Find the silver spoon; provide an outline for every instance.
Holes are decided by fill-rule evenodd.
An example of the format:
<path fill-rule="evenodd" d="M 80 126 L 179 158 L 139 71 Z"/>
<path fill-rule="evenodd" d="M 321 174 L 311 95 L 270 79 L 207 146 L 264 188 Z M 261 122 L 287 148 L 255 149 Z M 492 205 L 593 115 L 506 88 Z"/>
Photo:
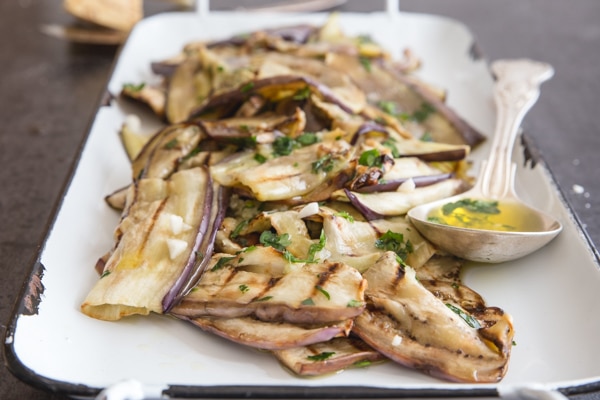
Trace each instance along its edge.
<path fill-rule="evenodd" d="M 554 238 L 562 229 L 561 224 L 554 218 L 526 204 L 517 197 L 514 188 L 516 166 L 511 160 L 512 149 L 521 123 L 525 115 L 537 100 L 541 83 L 552 77 L 554 70 L 549 64 L 524 59 L 517 60 L 499 60 L 493 63 L 491 67 L 496 79 L 494 94 L 497 111 L 497 120 L 491 152 L 488 160 L 483 162 L 475 186 L 467 192 L 448 198 L 415 207 L 408 212 L 409 219 L 421 234 L 439 248 L 464 259 L 481 262 L 497 263 L 520 258 L 537 250 Z M 514 207 L 514 212 L 527 222 L 527 231 L 505 231 L 457 227 L 438 223 L 427 220 L 430 213 L 446 204 L 456 202 L 462 199 L 493 201 Z"/>

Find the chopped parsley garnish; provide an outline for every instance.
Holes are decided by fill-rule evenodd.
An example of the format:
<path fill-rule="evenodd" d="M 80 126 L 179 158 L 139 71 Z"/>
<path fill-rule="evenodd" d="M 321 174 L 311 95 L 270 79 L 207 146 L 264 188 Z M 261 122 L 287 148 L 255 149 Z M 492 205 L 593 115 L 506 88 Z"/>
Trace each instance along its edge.
<path fill-rule="evenodd" d="M 384 112 L 401 120 L 412 120 L 421 123 L 425 121 L 430 115 L 436 111 L 436 110 L 431 104 L 427 103 L 422 103 L 421 107 L 412 113 L 413 114 L 399 112 L 397 108 L 397 104 L 395 102 L 382 100 L 377 103 L 377 106 Z"/>
<path fill-rule="evenodd" d="M 287 246 L 291 245 L 290 234 L 286 233 L 279 235 L 268 230 L 261 233 L 259 240 L 261 244 L 268 247 L 272 247 L 281 252 L 285 251 Z"/>
<path fill-rule="evenodd" d="M 256 302 L 261 302 L 270 300 L 274 297 L 272 296 L 267 296 L 257 299 L 253 300 Z"/>
<path fill-rule="evenodd" d="M 255 148 L 257 144 L 257 137 L 254 135 L 250 135 L 252 136 L 233 138 L 231 141 L 235 144 L 241 148 Z"/>
<path fill-rule="evenodd" d="M 366 34 L 360 34 L 362 35 L 358 35 L 356 38 L 359 44 L 374 44 L 376 43 L 370 35 Z"/>
<path fill-rule="evenodd" d="M 347 303 L 347 307 L 355 308 L 356 307 L 360 307 L 364 305 L 364 303 L 363 302 L 358 300 L 352 299 Z"/>
<path fill-rule="evenodd" d="M 321 230 L 319 241 L 318 243 L 314 243 L 310 245 L 308 252 L 308 256 L 309 262 L 315 262 L 315 257 L 316 253 L 320 251 L 325 247 L 326 243 L 326 238 L 324 230 Z"/>
<path fill-rule="evenodd" d="M 304 300 L 300 303 L 303 305 L 305 305 L 310 306 L 315 305 L 315 304 L 312 298 L 308 298 Z"/>
<path fill-rule="evenodd" d="M 295 143 L 293 139 L 287 136 L 280 136 L 275 139 L 273 143 L 273 155 L 278 156 L 289 155 L 293 151 L 295 147 Z"/>
<path fill-rule="evenodd" d="M 103 278 L 109 275 L 110 275 L 111 271 L 109 270 L 107 270 L 102 273 L 100 278 Z"/>
<path fill-rule="evenodd" d="M 370 59 L 365 57 L 360 57 L 359 60 L 361 64 L 366 71 L 370 73 L 372 70 L 372 64 Z"/>
<path fill-rule="evenodd" d="M 182 161 L 184 161 L 188 160 L 192 158 L 201 152 L 201 148 L 199 147 L 197 147 L 195 148 L 183 157 L 182 156 Z"/>
<path fill-rule="evenodd" d="M 247 285 L 243 284 L 242 284 L 240 285 L 239 286 L 239 290 L 243 293 L 245 293 L 249 291 L 249 287 Z"/>
<path fill-rule="evenodd" d="M 140 91 L 145 87 L 145 83 L 135 84 L 129 83 L 127 83 L 123 85 L 123 89 L 127 91 L 135 92 L 139 92 Z"/>
<path fill-rule="evenodd" d="M 372 363 L 371 361 L 367 360 L 361 360 L 354 362 L 352 365 L 357 368 L 362 368 L 370 366 Z"/>
<path fill-rule="evenodd" d="M 395 103 L 391 101 L 386 101 L 382 100 L 377 103 L 377 105 L 381 110 L 387 114 L 394 116 L 398 115 L 397 114 L 397 110 L 396 103 Z"/>
<path fill-rule="evenodd" d="M 243 220 L 236 226 L 230 235 L 231 236 L 229 237 L 234 239 L 238 237 L 243 229 L 245 229 L 249 222 L 248 220 Z"/>
<path fill-rule="evenodd" d="M 297 91 L 293 97 L 292 96 L 293 100 L 304 100 L 308 98 L 310 96 L 311 92 L 310 88 L 308 85 L 303 88 Z"/>
<path fill-rule="evenodd" d="M 251 91 L 254 87 L 254 82 L 252 82 L 250 81 L 241 86 L 240 90 L 243 94 L 244 93 Z"/>
<path fill-rule="evenodd" d="M 312 361 L 324 361 L 335 355 L 335 352 L 323 352 L 318 354 L 310 356 L 307 356 L 307 360 L 308 359 Z"/>
<path fill-rule="evenodd" d="M 425 132 L 420 138 L 419 140 L 423 142 L 432 142 L 434 141 L 432 136 L 430 132 Z"/>
<path fill-rule="evenodd" d="M 264 164 L 267 160 L 267 158 L 263 155 L 259 153 L 256 153 L 254 156 L 254 160 L 262 164 L 263 162 Z"/>
<path fill-rule="evenodd" d="M 291 263 L 304 263 L 313 262 L 312 260 L 308 259 L 302 259 L 297 257 L 287 250 L 283 250 L 283 255 L 286 260 L 287 261 Z"/>
<path fill-rule="evenodd" d="M 310 132 L 305 132 L 297 137 L 295 140 L 298 143 L 302 146 L 306 146 L 311 145 L 318 142 L 319 140 L 318 136 L 314 133 Z"/>
<path fill-rule="evenodd" d="M 173 139 L 169 141 L 164 145 L 165 150 L 166 149 L 171 149 L 175 148 L 178 144 L 178 143 L 177 139 Z"/>
<path fill-rule="evenodd" d="M 360 165 L 371 167 L 382 167 L 382 160 L 381 155 L 378 149 L 372 149 L 363 152 L 360 156 L 358 161 Z"/>
<path fill-rule="evenodd" d="M 481 328 L 481 326 L 479 322 L 474 318 L 461 309 L 451 304 L 447 303 L 446 302 L 446 306 L 455 313 L 459 316 L 471 327 L 475 329 L 477 329 Z"/>
<path fill-rule="evenodd" d="M 312 164 L 312 171 L 313 173 L 317 173 L 320 171 L 326 172 L 330 172 L 333 168 L 334 166 L 334 162 L 333 158 L 330 153 L 321 158 L 316 161 L 315 160 Z"/>
<path fill-rule="evenodd" d="M 277 137 L 272 144 L 274 156 L 282 156 L 291 154 L 294 149 L 311 145 L 318 142 L 319 140 L 318 136 L 314 133 L 308 132 L 301 135 L 294 139 L 286 136 Z"/>
<path fill-rule="evenodd" d="M 393 232 L 389 230 L 375 241 L 375 246 L 380 249 L 388 251 L 393 251 L 403 262 L 408 255 L 414 251 L 412 243 L 408 240 L 404 241 L 404 235 L 400 233 Z"/>
<path fill-rule="evenodd" d="M 220 269 L 224 266 L 231 261 L 237 257 L 231 256 L 233 257 L 221 257 L 217 262 L 211 269 L 211 271 L 216 271 Z"/>
<path fill-rule="evenodd" d="M 331 296 L 330 295 L 322 286 L 318 285 L 316 285 L 315 288 L 316 289 L 321 293 L 329 300 L 331 300 Z"/>
<path fill-rule="evenodd" d="M 424 122 L 430 115 L 436 111 L 436 109 L 430 104 L 425 102 L 421 105 L 420 109 L 416 110 L 412 115 L 412 119 L 418 122 Z"/>
<path fill-rule="evenodd" d="M 482 200 L 472 199 L 466 198 L 468 199 L 462 199 L 456 202 L 448 203 L 442 206 L 442 211 L 444 215 L 448 215 L 452 213 L 455 209 L 460 208 L 473 212 L 487 214 L 499 214 L 500 210 L 498 207 L 498 201 L 488 201 Z"/>
<path fill-rule="evenodd" d="M 353 216 L 347 212 L 345 211 L 341 211 L 337 213 L 334 215 L 345 219 L 350 222 L 354 222 L 355 221 Z"/>
<path fill-rule="evenodd" d="M 398 158 L 402 156 L 401 155 L 396 146 L 395 141 L 394 139 L 390 138 L 389 138 L 382 142 L 382 145 L 388 148 L 392 151 L 392 155 L 394 158 Z"/>

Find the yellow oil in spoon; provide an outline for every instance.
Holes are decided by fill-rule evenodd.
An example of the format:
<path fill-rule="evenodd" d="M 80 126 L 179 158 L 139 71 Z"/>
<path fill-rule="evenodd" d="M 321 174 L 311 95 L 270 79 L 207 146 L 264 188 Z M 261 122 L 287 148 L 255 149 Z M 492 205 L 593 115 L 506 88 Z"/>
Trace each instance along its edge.
<path fill-rule="evenodd" d="M 532 218 L 531 213 L 514 203 L 507 201 L 500 202 L 467 198 L 454 202 L 449 202 L 440 207 L 433 210 L 427 216 L 428 221 L 457 227 L 486 230 L 516 232 L 532 232 L 539 231 L 540 227 L 536 220 Z"/>

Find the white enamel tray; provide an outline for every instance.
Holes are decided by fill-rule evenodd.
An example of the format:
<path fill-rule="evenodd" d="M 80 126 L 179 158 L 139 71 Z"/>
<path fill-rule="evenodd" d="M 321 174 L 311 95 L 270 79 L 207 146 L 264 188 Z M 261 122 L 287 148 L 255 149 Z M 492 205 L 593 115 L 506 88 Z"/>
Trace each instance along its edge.
<path fill-rule="evenodd" d="M 517 261 L 494 266 L 471 265 L 465 269 L 464 282 L 484 296 L 488 304 L 500 307 L 513 315 L 516 337 L 508 374 L 498 385 L 453 384 L 389 363 L 315 379 L 299 379 L 286 372 L 273 357 L 217 338 L 181 321 L 161 316 L 135 317 L 112 323 L 91 319 L 79 312 L 79 305 L 98 277 L 93 267 L 98 257 L 110 248 L 118 215 L 104 203 L 103 196 L 129 182 L 129 163 L 116 134 L 126 115 L 141 110 L 115 100 L 99 108 L 68 186 L 7 332 L 3 349 L 11 372 L 33 385 L 79 397 L 93 397 L 108 386 L 113 393 L 137 393 L 148 398 L 189 397 L 257 397 L 282 398 L 505 396 L 523 388 L 544 392 L 575 394 L 600 389 L 600 311 L 600 271 L 597 258 L 544 165 L 525 164 L 523 147 L 518 144 L 514 154 L 519 164 L 517 190 L 522 198 L 559 218 L 565 228 L 558 238 L 537 253 Z M 421 77 L 448 90 L 448 102 L 459 114 L 489 136 L 493 131 L 495 113 L 491 94 L 492 82 L 486 61 L 472 55 L 473 37 L 461 23 L 432 15 L 409 14 L 347 14 L 340 15 L 343 28 L 350 35 L 369 33 L 398 58 L 405 47 L 411 47 L 424 61 Z M 193 13 L 163 14 L 143 20 L 134 30 L 122 50 L 108 85 L 108 92 L 117 94 L 124 83 L 153 80 L 149 63 L 175 55 L 187 41 L 205 38 L 218 39 L 249 30 L 305 22 L 320 24 L 328 17 L 324 14 L 268 15 L 212 12 L 207 18 Z M 487 155 L 486 144 L 472 154 L 475 161 Z"/>

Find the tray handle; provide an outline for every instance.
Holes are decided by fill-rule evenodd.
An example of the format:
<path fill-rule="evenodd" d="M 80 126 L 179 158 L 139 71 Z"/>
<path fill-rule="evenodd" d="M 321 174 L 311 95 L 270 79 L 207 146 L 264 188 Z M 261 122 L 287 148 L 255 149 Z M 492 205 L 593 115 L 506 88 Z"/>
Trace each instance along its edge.
<path fill-rule="evenodd" d="M 209 16 L 211 11 L 210 10 L 210 0 L 195 0 L 195 8 L 196 12 L 199 16 L 204 18 Z M 385 11 L 392 17 L 396 17 L 400 12 L 400 0 L 386 0 Z"/>

